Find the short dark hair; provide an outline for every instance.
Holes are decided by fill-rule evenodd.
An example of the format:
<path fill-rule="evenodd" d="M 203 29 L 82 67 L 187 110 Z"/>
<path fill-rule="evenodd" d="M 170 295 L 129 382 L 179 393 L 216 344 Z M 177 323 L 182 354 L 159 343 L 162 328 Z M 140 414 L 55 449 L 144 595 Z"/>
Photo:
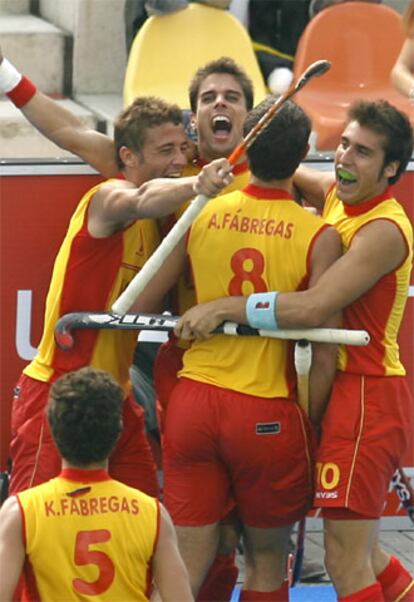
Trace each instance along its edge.
<path fill-rule="evenodd" d="M 247 155 L 252 173 L 263 181 L 269 181 L 274 179 L 281 180 L 292 176 L 300 163 L 305 158 L 308 148 L 308 142 L 311 131 L 311 123 L 309 118 L 303 110 L 292 101 L 287 101 L 260 133 L 257 138 L 247 151 Z M 244 126 L 244 136 L 248 133 L 276 100 L 276 96 L 269 96 L 250 112 L 246 118 Z"/>
<path fill-rule="evenodd" d="M 395 184 L 405 170 L 413 152 L 413 130 L 407 115 L 392 105 L 387 100 L 368 101 L 360 100 L 352 104 L 347 113 L 347 122 L 356 121 L 362 126 L 382 136 L 384 140 L 383 149 L 385 154 L 384 161 L 384 167 L 394 161 L 398 161 L 399 165 L 396 175 L 388 179 L 389 184 Z"/>
<path fill-rule="evenodd" d="M 122 429 L 123 390 L 110 374 L 102 370 L 87 367 L 68 373 L 61 377 L 52 385 L 46 410 L 49 423 L 54 440 L 63 458 L 76 466 L 83 466 L 96 462 L 101 462 L 107 458 L 114 446 Z"/>
<path fill-rule="evenodd" d="M 179 126 L 183 121 L 181 109 L 177 105 L 168 103 L 160 98 L 153 96 L 144 96 L 138 97 L 119 115 L 114 124 L 114 140 L 118 167 L 122 169 L 124 165 L 119 155 L 119 151 L 122 146 L 125 146 L 136 152 L 140 152 L 144 146 L 147 129 L 167 123 L 172 123 Z"/>
<path fill-rule="evenodd" d="M 201 84 L 209 75 L 216 74 L 227 74 L 232 76 L 238 82 L 242 89 L 245 100 L 247 111 L 253 107 L 253 85 L 251 80 L 242 68 L 230 57 L 221 57 L 221 58 L 211 61 L 197 70 L 190 83 L 189 90 L 189 95 L 191 110 L 196 113 L 198 97 Z"/>

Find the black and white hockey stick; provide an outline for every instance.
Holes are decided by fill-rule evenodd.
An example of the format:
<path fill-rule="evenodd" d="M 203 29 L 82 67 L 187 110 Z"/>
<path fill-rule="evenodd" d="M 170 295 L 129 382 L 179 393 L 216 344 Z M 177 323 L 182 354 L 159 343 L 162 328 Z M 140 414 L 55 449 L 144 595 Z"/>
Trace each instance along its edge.
<path fill-rule="evenodd" d="M 169 331 L 174 329 L 180 317 L 155 314 L 129 314 L 119 315 L 109 312 L 74 312 L 62 316 L 57 322 L 55 328 L 55 339 L 58 346 L 62 349 L 68 351 L 74 346 L 73 330 L 81 329 L 112 329 Z M 316 342 L 364 346 L 368 344 L 370 339 L 369 334 L 363 330 L 352 330 L 321 328 L 297 330 L 292 329 L 280 330 L 259 330 L 232 322 L 224 322 L 214 332 L 234 336 L 257 336 L 293 340 L 305 339 Z"/>

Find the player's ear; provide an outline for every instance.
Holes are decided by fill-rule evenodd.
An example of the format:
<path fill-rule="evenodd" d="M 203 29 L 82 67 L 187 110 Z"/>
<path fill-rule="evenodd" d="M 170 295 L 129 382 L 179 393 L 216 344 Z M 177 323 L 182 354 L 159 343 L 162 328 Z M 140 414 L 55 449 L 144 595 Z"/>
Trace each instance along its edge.
<path fill-rule="evenodd" d="M 198 138 L 198 132 L 197 127 L 196 118 L 194 113 L 192 113 L 190 119 L 190 139 L 196 144 L 197 144 Z"/>
<path fill-rule="evenodd" d="M 121 146 L 119 150 L 119 156 L 123 164 L 127 167 L 134 167 L 137 165 L 138 161 L 138 157 L 136 153 L 128 147 L 126 146 Z"/>
<path fill-rule="evenodd" d="M 386 165 L 384 169 L 384 174 L 387 179 L 388 179 L 395 176 L 398 170 L 400 164 L 399 161 L 392 161 Z"/>

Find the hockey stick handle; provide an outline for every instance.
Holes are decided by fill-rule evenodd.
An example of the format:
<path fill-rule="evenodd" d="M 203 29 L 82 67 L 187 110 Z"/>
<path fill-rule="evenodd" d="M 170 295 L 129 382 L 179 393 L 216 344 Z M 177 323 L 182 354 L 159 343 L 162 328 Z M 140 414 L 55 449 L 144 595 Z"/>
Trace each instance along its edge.
<path fill-rule="evenodd" d="M 300 339 L 295 346 L 294 359 L 296 374 L 299 376 L 308 376 L 311 367 L 312 359 L 312 350 L 308 339 Z"/>
<path fill-rule="evenodd" d="M 301 339 L 296 342 L 294 352 L 294 361 L 297 378 L 298 402 L 304 410 L 307 415 L 309 414 L 309 373 L 311 368 L 312 358 L 312 348 L 310 342 L 306 339 Z"/>
<path fill-rule="evenodd" d="M 145 263 L 141 270 L 134 277 L 127 287 L 114 303 L 111 310 L 116 314 L 125 314 L 137 298 L 157 272 L 187 231 L 197 216 L 208 202 L 209 198 L 203 195 L 198 195 L 191 203 L 154 252 Z"/>
<path fill-rule="evenodd" d="M 298 402 L 308 416 L 309 413 L 309 377 L 312 361 L 312 347 L 308 339 L 301 339 L 296 342 L 294 352 L 294 361 L 297 378 Z M 306 516 L 299 521 L 295 555 L 291 579 L 291 587 L 300 581 L 304 555 L 306 520 Z"/>
<path fill-rule="evenodd" d="M 290 340 L 297 340 L 305 339 L 310 342 L 326 343 L 359 346 L 365 346 L 369 343 L 370 339 L 368 332 L 364 330 L 353 330 L 324 328 L 302 329 L 289 329 L 267 330 L 251 328 L 250 326 L 237 324 L 233 322 L 225 322 L 215 331 L 230 335 L 238 335 L 257 336 Z"/>
<path fill-rule="evenodd" d="M 210 198 L 199 194 L 182 215 L 152 255 L 112 306 L 112 312 L 119 314 L 125 314 L 179 242 Z M 297 81 L 293 82 L 286 92 L 278 98 L 231 154 L 228 159 L 230 164 L 234 166 L 245 151 L 253 142 L 265 126 L 286 101 L 290 98 L 315 76 L 319 76 L 326 72 L 331 66 L 330 62 L 326 60 L 319 60 L 309 66 Z"/>
<path fill-rule="evenodd" d="M 55 339 L 58 346 L 64 350 L 70 350 L 74 343 L 72 332 L 77 329 L 112 329 L 169 331 L 174 329 L 180 317 L 155 314 L 129 314 L 119 315 L 109 312 L 74 312 L 62 316 L 57 322 L 55 328 Z M 257 336 L 293 340 L 305 339 L 316 342 L 364 346 L 368 344 L 370 339 L 369 334 L 363 330 L 330 329 L 326 328 L 297 330 L 259 330 L 232 322 L 225 322 L 216 329 L 215 333 L 233 336 Z"/>
<path fill-rule="evenodd" d="M 296 544 L 296 552 L 294 558 L 291 580 L 291 586 L 293 586 L 300 581 L 303 563 L 305 542 L 306 521 L 306 517 L 301 519 L 298 525 L 297 539 Z"/>

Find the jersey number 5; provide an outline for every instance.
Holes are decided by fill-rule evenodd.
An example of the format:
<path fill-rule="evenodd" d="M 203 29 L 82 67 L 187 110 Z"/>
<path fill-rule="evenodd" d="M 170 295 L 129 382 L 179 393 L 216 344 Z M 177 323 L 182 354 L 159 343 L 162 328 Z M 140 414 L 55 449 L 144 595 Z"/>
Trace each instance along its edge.
<path fill-rule="evenodd" d="M 96 550 L 91 550 L 90 546 L 94 544 L 108 542 L 111 537 L 111 533 L 105 529 L 100 530 L 88 531 L 81 531 L 77 533 L 75 545 L 74 558 L 75 565 L 82 566 L 91 564 L 98 567 L 98 575 L 95 581 L 87 581 L 77 578 L 73 579 L 72 584 L 74 589 L 81 594 L 92 596 L 100 595 L 110 587 L 114 579 L 115 573 L 115 567 L 110 557 L 103 552 Z"/>
<path fill-rule="evenodd" d="M 261 252 L 254 248 L 242 248 L 232 255 L 230 264 L 234 275 L 230 281 L 228 291 L 230 296 L 240 296 L 247 295 L 254 292 L 267 292 L 268 288 L 266 283 L 262 277 L 265 266 L 265 261 Z M 244 283 L 251 283 L 248 289 L 244 287 Z"/>

